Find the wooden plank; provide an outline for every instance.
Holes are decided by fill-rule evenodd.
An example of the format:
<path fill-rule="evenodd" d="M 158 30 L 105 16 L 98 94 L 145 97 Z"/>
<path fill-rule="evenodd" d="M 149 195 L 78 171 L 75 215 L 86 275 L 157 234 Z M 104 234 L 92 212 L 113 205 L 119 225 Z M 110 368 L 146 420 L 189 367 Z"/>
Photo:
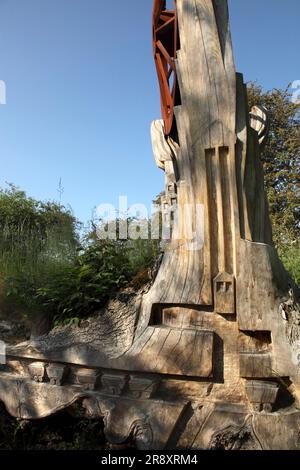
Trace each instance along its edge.
<path fill-rule="evenodd" d="M 177 370 L 177 373 L 184 375 L 188 375 L 194 372 L 194 364 L 195 360 L 198 364 L 198 358 L 195 358 L 193 355 L 195 347 L 196 338 L 197 338 L 196 330 L 184 330 L 179 343 L 176 349 L 175 354 L 173 354 L 173 363 Z"/>
<path fill-rule="evenodd" d="M 164 328 L 156 327 L 155 332 L 151 339 L 145 346 L 138 356 L 138 360 L 141 370 L 155 371 L 154 362 L 156 357 L 161 354 L 161 351 L 170 332 L 170 328 Z"/>
<path fill-rule="evenodd" d="M 195 372 L 197 372 L 196 366 L 198 366 L 198 374 L 195 375 L 200 375 L 203 377 L 211 377 L 213 372 L 213 332 L 209 331 L 197 331 L 197 339 L 195 344 L 194 357 L 197 358 L 197 365 L 195 363 Z"/>
<path fill-rule="evenodd" d="M 272 361 L 271 354 L 249 353 L 240 353 L 240 373 L 241 377 L 248 378 L 264 378 L 264 377 L 268 378 L 273 376 Z"/>
<path fill-rule="evenodd" d="M 160 355 L 157 359 L 155 366 L 155 372 L 160 373 L 164 373 L 162 372 L 168 370 L 168 358 L 172 357 L 172 354 L 179 342 L 182 334 L 181 330 L 171 330 L 165 343 L 161 351 Z"/>
<path fill-rule="evenodd" d="M 135 356 L 139 354 L 151 338 L 153 335 L 155 330 L 154 327 L 148 327 L 144 332 L 135 342 L 132 347 L 128 352 L 127 354 L 130 356 Z"/>

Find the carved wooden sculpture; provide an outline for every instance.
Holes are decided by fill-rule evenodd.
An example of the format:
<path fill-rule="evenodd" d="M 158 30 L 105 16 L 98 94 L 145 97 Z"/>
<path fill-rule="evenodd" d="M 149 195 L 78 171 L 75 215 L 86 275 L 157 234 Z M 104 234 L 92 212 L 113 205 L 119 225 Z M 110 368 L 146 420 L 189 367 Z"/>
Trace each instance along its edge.
<path fill-rule="evenodd" d="M 283 267 L 272 244 L 272 235 L 265 192 L 260 152 L 268 133 L 268 112 L 258 105 L 248 113 L 247 95 L 242 75 L 235 71 L 226 0 L 177 0 L 173 11 L 167 11 L 165 0 L 154 0 L 153 45 L 160 87 L 163 119 L 152 123 L 151 131 L 155 161 L 166 173 L 166 187 L 163 204 L 169 212 L 185 206 L 190 208 L 189 219 L 178 217 L 171 219 L 171 240 L 166 244 L 163 258 L 155 280 L 149 290 L 118 304 L 120 314 L 112 317 L 109 309 L 93 328 L 70 329 L 8 349 L 8 361 L 0 376 L 0 397 L 13 416 L 29 419 L 41 418 L 79 402 L 90 419 L 103 417 L 108 440 L 118 443 L 132 436 L 139 448 L 299 449 L 300 413 L 298 409 L 298 397 L 300 357 L 300 311 L 297 299 L 298 291 Z M 192 229 L 197 226 L 198 210 L 205 217 L 199 240 Z M 109 323 L 111 336 L 105 333 Z"/>

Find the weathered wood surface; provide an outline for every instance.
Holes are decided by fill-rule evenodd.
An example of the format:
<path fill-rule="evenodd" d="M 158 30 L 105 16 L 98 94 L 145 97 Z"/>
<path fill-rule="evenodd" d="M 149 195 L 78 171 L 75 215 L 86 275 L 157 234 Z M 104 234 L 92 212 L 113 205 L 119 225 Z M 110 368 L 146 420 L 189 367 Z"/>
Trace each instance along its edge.
<path fill-rule="evenodd" d="M 234 176 L 235 119 L 236 111 L 235 87 L 236 79 L 226 4 L 209 2 L 184 0 L 177 3 L 181 48 L 178 52 L 176 67 L 181 93 L 181 104 L 176 111 L 176 117 L 179 139 L 179 145 L 171 156 L 175 160 L 177 171 L 177 200 L 179 207 L 188 204 L 192 207 L 192 226 L 196 223 L 196 205 L 202 205 L 205 214 L 204 247 L 195 251 L 188 250 L 188 246 L 192 239 L 188 237 L 186 222 L 182 219 L 174 230 L 179 235 L 179 240 L 173 241 L 167 249 L 154 286 L 143 301 L 142 314 L 146 318 L 140 328 L 144 327 L 148 320 L 152 303 L 173 303 L 213 305 L 213 296 L 211 280 L 221 272 L 227 271 L 233 275 L 235 260 L 235 234 L 238 221 L 235 214 L 234 203 L 236 199 Z M 162 133 L 152 133 L 154 154 L 159 167 L 163 167 L 162 160 L 170 159 L 162 143 Z"/>
<path fill-rule="evenodd" d="M 49 335 L 7 350 L 9 362 L 0 369 L 0 398 L 13 416 L 35 420 L 81 401 L 88 418 L 103 418 L 109 440 L 120 443 L 133 436 L 139 448 L 245 449 L 299 449 L 300 414 L 295 397 L 300 396 L 300 308 L 297 288 L 290 279 L 272 246 L 272 238 L 260 151 L 268 132 L 267 112 L 257 104 L 249 115 L 246 90 L 242 75 L 235 72 L 226 0 L 176 0 L 180 45 L 175 64 L 182 102 L 175 109 L 176 125 L 171 134 L 166 136 L 163 120 L 154 121 L 151 128 L 153 152 L 158 167 L 165 171 L 166 192 L 161 201 L 169 212 L 188 205 L 191 210 L 189 217 L 175 217 L 169 223 L 172 237 L 165 245 L 164 255 L 154 283 L 137 294 L 120 294 L 97 318 L 89 319 L 79 328 L 69 327 L 53 330 Z M 194 233 L 199 214 L 203 215 L 204 225 L 198 240 Z M 280 401 L 278 389 L 283 382 L 288 384 L 282 391 Z M 156 7 L 164 8 L 164 1 L 155 0 Z M 195 240 L 204 242 L 195 248 Z"/>
<path fill-rule="evenodd" d="M 240 353 L 240 373 L 241 377 L 246 378 L 264 378 L 273 377 L 274 373 L 272 365 L 272 355 L 269 353 L 263 353 L 254 352 L 250 353 Z"/>

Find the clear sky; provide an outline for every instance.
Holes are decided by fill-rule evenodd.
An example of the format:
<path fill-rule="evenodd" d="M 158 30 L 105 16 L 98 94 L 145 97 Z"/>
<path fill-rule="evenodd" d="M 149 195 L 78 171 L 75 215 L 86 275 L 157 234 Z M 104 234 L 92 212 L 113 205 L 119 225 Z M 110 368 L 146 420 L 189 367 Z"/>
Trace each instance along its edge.
<path fill-rule="evenodd" d="M 0 79 L 7 83 L 7 105 L 0 105 L 0 157 L 1 161 L 0 186 L 7 181 L 16 184 L 33 196 L 42 199 L 60 199 L 57 190 L 61 177 L 64 190 L 61 202 L 71 205 L 77 217 L 84 221 L 89 220 L 93 208 L 101 203 L 117 203 L 118 195 L 127 195 L 129 204 L 138 203 L 150 204 L 152 199 L 163 189 L 163 173 L 156 168 L 152 155 L 149 128 L 151 120 L 160 117 L 158 88 L 151 48 L 151 24 L 152 0 L 0 0 Z M 299 46 L 300 0 L 229 0 L 237 70 L 244 73 L 246 80 L 257 80 L 265 88 L 284 87 L 290 82 L 300 79 Z"/>

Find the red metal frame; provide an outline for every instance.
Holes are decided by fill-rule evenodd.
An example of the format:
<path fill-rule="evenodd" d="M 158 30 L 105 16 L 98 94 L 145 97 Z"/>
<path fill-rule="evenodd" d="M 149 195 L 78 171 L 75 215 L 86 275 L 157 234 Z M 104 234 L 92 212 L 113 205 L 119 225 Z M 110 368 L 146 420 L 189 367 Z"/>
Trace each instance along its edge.
<path fill-rule="evenodd" d="M 160 89 L 162 115 L 165 125 L 165 134 L 168 135 L 171 133 L 174 121 L 174 107 L 178 102 L 178 97 L 179 93 L 176 74 L 175 61 L 179 47 L 178 23 L 177 19 L 176 0 L 174 0 L 174 10 L 166 10 L 166 0 L 154 0 L 153 19 L 153 49 Z"/>

